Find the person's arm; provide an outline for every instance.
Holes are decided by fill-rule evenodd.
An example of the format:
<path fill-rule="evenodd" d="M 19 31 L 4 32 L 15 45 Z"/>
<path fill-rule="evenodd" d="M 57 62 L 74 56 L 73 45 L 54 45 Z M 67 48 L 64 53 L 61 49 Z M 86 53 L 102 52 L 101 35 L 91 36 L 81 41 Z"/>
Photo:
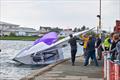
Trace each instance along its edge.
<path fill-rule="evenodd" d="M 100 48 L 102 46 L 101 42 L 97 48 Z"/>
<path fill-rule="evenodd" d="M 70 39 L 69 38 L 68 43 L 70 43 Z"/>
<path fill-rule="evenodd" d="M 118 49 L 116 47 L 111 50 L 110 49 L 110 53 L 112 53 Z"/>
<path fill-rule="evenodd" d="M 97 48 L 100 48 L 102 46 L 102 42 L 101 39 L 99 39 Z"/>
<path fill-rule="evenodd" d="M 76 36 L 73 37 L 77 40 L 79 40 L 81 39 Z"/>
<path fill-rule="evenodd" d="M 120 40 L 116 45 L 117 54 L 118 52 L 120 55 Z"/>
<path fill-rule="evenodd" d="M 108 42 L 111 44 L 112 43 L 110 38 L 109 40 L 108 38 Z"/>

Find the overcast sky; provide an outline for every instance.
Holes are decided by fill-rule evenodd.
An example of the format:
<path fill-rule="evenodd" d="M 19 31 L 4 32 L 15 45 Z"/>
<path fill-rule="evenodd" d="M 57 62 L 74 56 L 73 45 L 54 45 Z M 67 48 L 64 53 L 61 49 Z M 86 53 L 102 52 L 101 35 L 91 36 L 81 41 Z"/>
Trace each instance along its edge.
<path fill-rule="evenodd" d="M 98 19 L 95 15 L 99 14 L 99 0 L 0 0 L 0 21 L 8 22 L 11 23 L 20 25 L 22 27 L 29 27 L 37 29 L 39 29 L 39 26 L 47 26 L 65 28 L 71 28 L 80 27 L 84 25 L 90 28 L 92 27 L 96 27 L 98 24 Z M 120 20 L 120 0 L 102 0 L 102 29 L 109 31 L 111 31 L 115 25 L 116 18 Z"/>

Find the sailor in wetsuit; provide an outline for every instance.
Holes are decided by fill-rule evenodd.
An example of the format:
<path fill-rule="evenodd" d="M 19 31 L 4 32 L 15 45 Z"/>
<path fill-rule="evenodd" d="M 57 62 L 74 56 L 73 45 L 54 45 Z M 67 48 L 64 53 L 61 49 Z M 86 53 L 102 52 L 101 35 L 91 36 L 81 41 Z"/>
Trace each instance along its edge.
<path fill-rule="evenodd" d="M 77 40 L 79 40 L 75 35 L 74 38 L 72 34 L 68 35 L 70 36 L 70 40 L 67 42 L 70 43 L 71 49 L 71 54 L 72 66 L 74 66 L 75 60 L 77 49 Z"/>

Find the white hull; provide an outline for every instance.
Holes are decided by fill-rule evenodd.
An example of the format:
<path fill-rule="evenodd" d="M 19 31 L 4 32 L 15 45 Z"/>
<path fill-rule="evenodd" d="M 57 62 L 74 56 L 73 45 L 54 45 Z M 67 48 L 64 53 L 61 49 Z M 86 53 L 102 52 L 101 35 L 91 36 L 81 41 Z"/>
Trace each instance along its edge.
<path fill-rule="evenodd" d="M 43 65 L 48 64 L 54 63 L 60 60 L 63 60 L 64 58 L 63 53 L 61 48 L 57 49 L 59 48 L 54 48 L 54 49 L 43 51 L 45 52 L 39 52 L 31 54 L 24 56 L 19 56 L 19 54 L 24 54 L 22 53 L 27 54 L 28 50 L 27 52 L 27 49 L 25 49 L 17 55 L 16 56 L 13 60 L 17 62 L 19 62 L 23 64 L 34 65 L 38 65 L 43 64 L 41 65 L 45 64 Z"/>

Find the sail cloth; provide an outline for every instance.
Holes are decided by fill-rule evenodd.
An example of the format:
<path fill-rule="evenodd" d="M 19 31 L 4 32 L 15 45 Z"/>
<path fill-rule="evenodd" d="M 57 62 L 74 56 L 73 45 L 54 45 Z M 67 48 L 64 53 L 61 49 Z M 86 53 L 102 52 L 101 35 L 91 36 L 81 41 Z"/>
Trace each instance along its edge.
<path fill-rule="evenodd" d="M 43 42 L 47 44 L 48 45 L 50 45 L 54 43 L 58 40 L 58 37 L 56 32 L 50 32 L 46 34 L 43 36 L 43 37 L 36 40 L 35 41 L 33 44 L 34 45 L 39 44 L 37 43 Z"/>

